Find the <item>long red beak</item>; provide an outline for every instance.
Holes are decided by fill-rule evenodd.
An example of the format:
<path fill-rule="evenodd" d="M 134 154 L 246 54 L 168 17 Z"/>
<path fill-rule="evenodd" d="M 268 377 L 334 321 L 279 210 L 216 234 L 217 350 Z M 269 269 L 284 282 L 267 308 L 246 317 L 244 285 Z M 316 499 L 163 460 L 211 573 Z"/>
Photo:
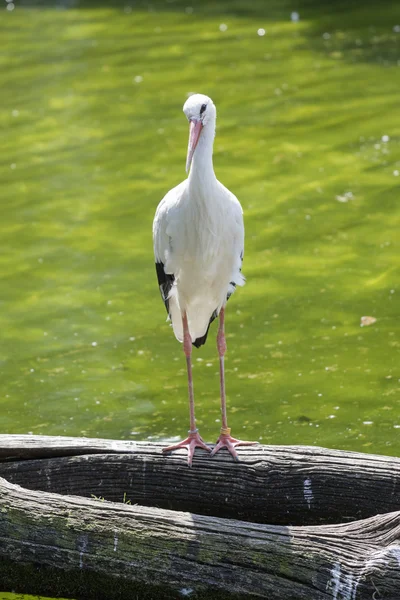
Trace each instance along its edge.
<path fill-rule="evenodd" d="M 192 160 L 203 126 L 202 121 L 198 121 L 194 120 L 190 120 L 190 127 L 188 148 L 187 155 L 186 167 L 186 171 L 188 174 L 191 164 Z"/>

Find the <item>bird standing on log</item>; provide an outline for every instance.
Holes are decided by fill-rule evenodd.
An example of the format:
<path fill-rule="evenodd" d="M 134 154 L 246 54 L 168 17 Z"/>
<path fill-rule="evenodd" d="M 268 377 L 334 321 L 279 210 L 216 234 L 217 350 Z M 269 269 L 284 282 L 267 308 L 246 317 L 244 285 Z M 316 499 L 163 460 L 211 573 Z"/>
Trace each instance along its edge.
<path fill-rule="evenodd" d="M 153 239 L 158 283 L 176 338 L 182 342 L 187 364 L 190 417 L 189 437 L 177 444 L 164 448 L 164 452 L 184 447 L 188 449 L 188 463 L 191 467 L 195 447 L 211 451 L 200 436 L 196 426 L 191 359 L 192 345 L 198 347 L 205 344 L 211 322 L 219 316 L 217 343 L 220 366 L 220 382 L 222 425 L 220 435 L 211 456 L 225 446 L 234 458 L 238 459 L 235 447 L 239 445 L 250 445 L 256 442 L 244 442 L 231 437 L 226 414 L 224 359 L 226 348 L 224 329 L 225 308 L 227 301 L 237 286 L 245 284 L 241 270 L 244 247 L 244 229 L 242 208 L 236 197 L 216 179 L 212 158 L 216 119 L 216 109 L 212 100 L 205 95 L 196 94 L 189 97 L 183 108 L 190 125 L 186 170 L 189 174 L 187 179 L 167 193 L 158 206 L 153 225 Z"/>

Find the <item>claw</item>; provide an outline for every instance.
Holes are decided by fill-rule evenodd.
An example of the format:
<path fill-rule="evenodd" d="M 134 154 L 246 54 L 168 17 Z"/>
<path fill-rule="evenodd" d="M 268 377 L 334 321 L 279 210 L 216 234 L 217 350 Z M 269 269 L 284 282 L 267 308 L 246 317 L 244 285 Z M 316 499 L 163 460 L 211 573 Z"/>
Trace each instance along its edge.
<path fill-rule="evenodd" d="M 189 436 L 185 439 L 178 443 L 167 447 L 162 449 L 163 453 L 171 452 L 176 449 L 183 448 L 187 448 L 188 452 L 188 466 L 191 467 L 195 449 L 196 447 L 200 447 L 210 453 L 212 449 L 207 446 L 197 431 L 194 432 L 189 432 Z"/>

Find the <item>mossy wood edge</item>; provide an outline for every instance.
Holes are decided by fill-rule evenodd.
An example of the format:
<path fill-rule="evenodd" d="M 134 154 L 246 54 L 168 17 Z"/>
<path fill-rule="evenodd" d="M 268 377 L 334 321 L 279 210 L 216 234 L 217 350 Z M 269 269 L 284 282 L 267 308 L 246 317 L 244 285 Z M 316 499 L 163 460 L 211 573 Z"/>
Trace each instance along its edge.
<path fill-rule="evenodd" d="M 396 458 L 338 451 L 312 447 L 262 446 L 240 449 L 240 463 L 235 463 L 228 454 L 222 452 L 212 459 L 204 452 L 196 454 L 192 470 L 187 468 L 184 451 L 162 457 L 160 444 L 36 436 L 0 436 L 0 589 L 86 599 L 149 598 L 240 598 L 263 597 L 273 600 L 360 600 L 376 598 L 395 600 L 400 597 L 400 511 L 392 512 L 400 506 L 399 487 L 400 460 Z M 361 514 L 362 520 L 339 523 L 355 517 Z M 269 511 L 276 525 L 267 524 Z M 333 515 L 325 516 L 330 505 Z M 264 498 L 265 509 L 259 510 Z"/>

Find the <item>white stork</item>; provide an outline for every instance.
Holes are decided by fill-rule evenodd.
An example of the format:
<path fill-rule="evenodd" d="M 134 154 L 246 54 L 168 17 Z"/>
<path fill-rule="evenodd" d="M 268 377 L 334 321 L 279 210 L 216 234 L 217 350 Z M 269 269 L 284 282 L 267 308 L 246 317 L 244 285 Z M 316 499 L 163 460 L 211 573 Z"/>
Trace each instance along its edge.
<path fill-rule="evenodd" d="M 212 100 L 203 94 L 194 94 L 185 102 L 183 110 L 190 124 L 190 129 L 186 168 L 189 175 L 187 179 L 167 193 L 157 208 L 153 225 L 153 237 L 157 276 L 161 293 L 176 337 L 183 344 L 187 365 L 190 414 L 189 436 L 178 444 L 163 448 L 164 453 L 182 447 L 188 448 L 188 463 L 191 467 L 195 446 L 211 451 L 199 435 L 195 419 L 191 356 L 192 344 L 198 348 L 205 343 L 211 322 L 219 316 L 217 343 L 220 365 L 220 382 L 222 425 L 219 438 L 211 456 L 225 446 L 237 461 L 236 446 L 255 444 L 232 438 L 227 424 L 224 367 L 224 356 L 226 349 L 224 330 L 225 305 L 236 287 L 244 285 L 244 278 L 241 273 L 244 245 L 244 229 L 242 208 L 236 197 L 218 181 L 214 173 L 212 158 L 216 119 L 216 109 Z"/>

